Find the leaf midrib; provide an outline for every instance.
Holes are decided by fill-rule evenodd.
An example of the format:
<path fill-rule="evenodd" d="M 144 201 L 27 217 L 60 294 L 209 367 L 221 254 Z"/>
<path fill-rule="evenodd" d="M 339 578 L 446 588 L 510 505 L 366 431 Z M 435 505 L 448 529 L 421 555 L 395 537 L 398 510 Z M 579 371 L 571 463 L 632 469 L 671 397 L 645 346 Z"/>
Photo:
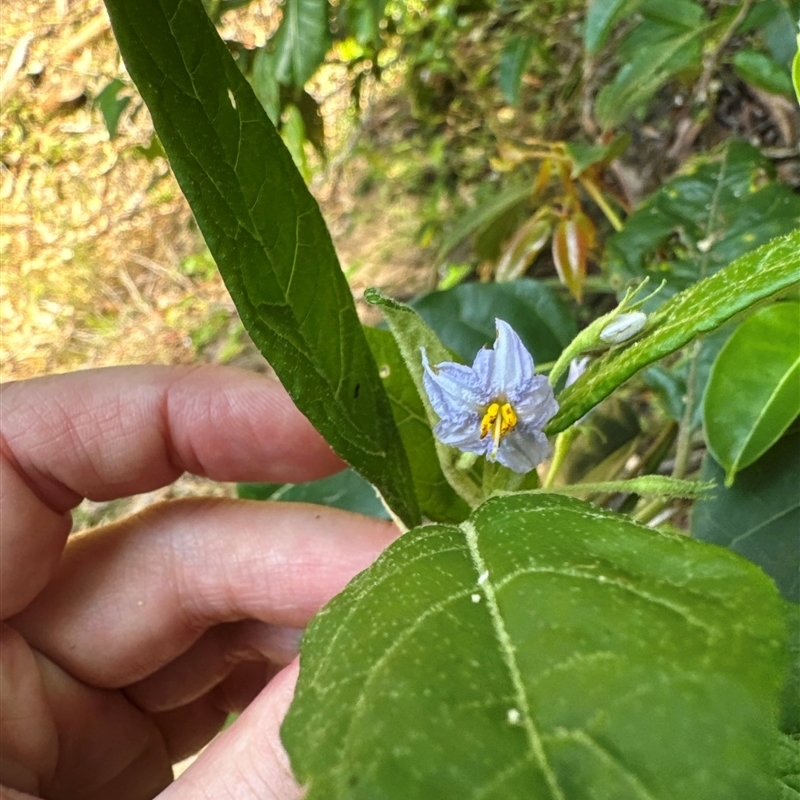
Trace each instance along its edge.
<path fill-rule="evenodd" d="M 479 547 L 477 529 L 471 521 L 465 521 L 459 526 L 464 533 L 469 554 L 477 574 L 479 586 L 486 598 L 494 632 L 514 690 L 515 698 L 527 738 L 530 751 L 543 774 L 552 797 L 556 800 L 566 800 L 555 773 L 548 760 L 544 748 L 541 735 L 533 719 L 520 669 L 516 659 L 515 649 L 500 610 L 492 581 Z"/>

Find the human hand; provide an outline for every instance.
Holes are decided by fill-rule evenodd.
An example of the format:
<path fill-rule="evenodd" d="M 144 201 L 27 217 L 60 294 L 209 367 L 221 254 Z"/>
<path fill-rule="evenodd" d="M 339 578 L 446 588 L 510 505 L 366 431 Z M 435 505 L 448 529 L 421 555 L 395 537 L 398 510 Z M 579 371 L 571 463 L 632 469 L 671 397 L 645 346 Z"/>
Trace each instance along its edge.
<path fill-rule="evenodd" d="M 121 367 L 39 379 L 2 386 L 0 585 L 0 780 L 0 798 L 14 800 L 32 795 L 61 800 L 138 800 L 159 795 L 166 800 L 198 797 L 289 800 L 300 796 L 277 733 L 297 678 L 294 657 L 300 631 L 313 614 L 357 572 L 367 567 L 397 533 L 391 524 L 319 506 L 199 498 L 165 502 L 127 519 L 69 538 L 70 513 L 82 498 L 109 500 L 166 486 L 185 471 L 219 480 L 304 481 L 330 474 L 343 466 L 276 382 L 231 368 Z M 212 739 L 230 711 L 246 709 L 172 785 L 171 765 Z"/>

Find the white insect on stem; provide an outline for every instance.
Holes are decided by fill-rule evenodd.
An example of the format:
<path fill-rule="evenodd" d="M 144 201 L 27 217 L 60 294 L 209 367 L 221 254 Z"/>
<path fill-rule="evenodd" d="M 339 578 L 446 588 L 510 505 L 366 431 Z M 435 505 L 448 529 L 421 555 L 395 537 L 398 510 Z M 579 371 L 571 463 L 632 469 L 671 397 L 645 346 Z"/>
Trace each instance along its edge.
<path fill-rule="evenodd" d="M 613 319 L 607 326 L 600 331 L 599 338 L 603 341 L 610 344 L 619 344 L 629 339 L 641 331 L 644 327 L 646 323 L 647 317 L 645 313 L 640 311 L 633 311 L 620 314 Z"/>

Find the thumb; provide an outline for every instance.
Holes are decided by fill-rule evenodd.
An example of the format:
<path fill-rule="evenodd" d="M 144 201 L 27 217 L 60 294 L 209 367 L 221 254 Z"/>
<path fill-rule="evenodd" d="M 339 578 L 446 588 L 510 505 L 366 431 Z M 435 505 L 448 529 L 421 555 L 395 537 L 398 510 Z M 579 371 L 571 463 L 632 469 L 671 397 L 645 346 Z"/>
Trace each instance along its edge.
<path fill-rule="evenodd" d="M 298 673 L 298 659 L 277 674 L 233 724 L 212 741 L 192 765 L 167 789 L 159 795 L 158 800 L 195 800 L 199 798 L 241 800 L 299 800 L 304 793 L 293 777 L 288 757 L 280 740 L 279 729 L 293 696 Z"/>

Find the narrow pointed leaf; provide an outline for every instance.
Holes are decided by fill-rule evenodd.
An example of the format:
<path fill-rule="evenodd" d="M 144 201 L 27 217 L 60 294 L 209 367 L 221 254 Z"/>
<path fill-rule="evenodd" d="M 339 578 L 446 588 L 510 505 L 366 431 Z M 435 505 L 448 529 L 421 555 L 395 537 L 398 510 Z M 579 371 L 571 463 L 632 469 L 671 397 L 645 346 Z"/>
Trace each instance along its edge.
<path fill-rule="evenodd" d="M 714 330 L 732 317 L 759 302 L 800 282 L 800 228 L 789 235 L 776 239 L 737 260 L 725 268 L 676 295 L 650 316 L 645 333 L 637 339 L 614 348 L 590 364 L 581 381 L 566 389 L 559 395 L 560 410 L 547 426 L 547 433 L 553 434 L 565 429 L 642 368 L 677 350 L 696 337 Z"/>
<path fill-rule="evenodd" d="M 397 344 L 404 363 L 414 383 L 418 395 L 423 405 L 430 430 L 439 421 L 431 405 L 424 387 L 421 348 L 425 348 L 431 364 L 454 360 L 453 356 L 415 310 L 383 295 L 377 289 L 368 289 L 364 296 L 367 301 L 381 307 Z M 462 455 L 459 451 L 434 439 L 436 452 L 442 472 L 453 489 L 472 507 L 481 499 L 481 490 L 471 474 L 457 467 Z"/>
<path fill-rule="evenodd" d="M 486 800 L 688 800 L 774 800 L 776 719 L 785 661 L 785 605 L 769 579 L 750 563 L 723 549 L 653 531 L 568 497 L 520 495 L 489 500 L 459 527 L 431 526 L 407 532 L 316 617 L 304 637 L 297 694 L 281 732 L 298 779 L 307 787 L 306 800 L 440 800 L 453 797 Z"/>
<path fill-rule="evenodd" d="M 297 171 L 284 144 L 205 13 L 199 0 L 106 0 L 110 17 L 126 66 L 150 110 L 160 140 L 247 329 L 299 407 L 345 460 L 377 487 L 398 516 L 413 524 L 419 517 L 409 466 L 390 408 L 320 210 Z"/>
<path fill-rule="evenodd" d="M 394 416 L 408 456 L 421 513 L 426 518 L 435 522 L 459 522 L 466 518 L 470 510 L 468 505 L 451 487 L 442 471 L 437 455 L 436 444 L 426 413 L 425 407 L 403 358 L 399 347 L 390 331 L 376 328 L 365 328 L 368 342 L 378 365 L 379 373 L 391 402 Z"/>

